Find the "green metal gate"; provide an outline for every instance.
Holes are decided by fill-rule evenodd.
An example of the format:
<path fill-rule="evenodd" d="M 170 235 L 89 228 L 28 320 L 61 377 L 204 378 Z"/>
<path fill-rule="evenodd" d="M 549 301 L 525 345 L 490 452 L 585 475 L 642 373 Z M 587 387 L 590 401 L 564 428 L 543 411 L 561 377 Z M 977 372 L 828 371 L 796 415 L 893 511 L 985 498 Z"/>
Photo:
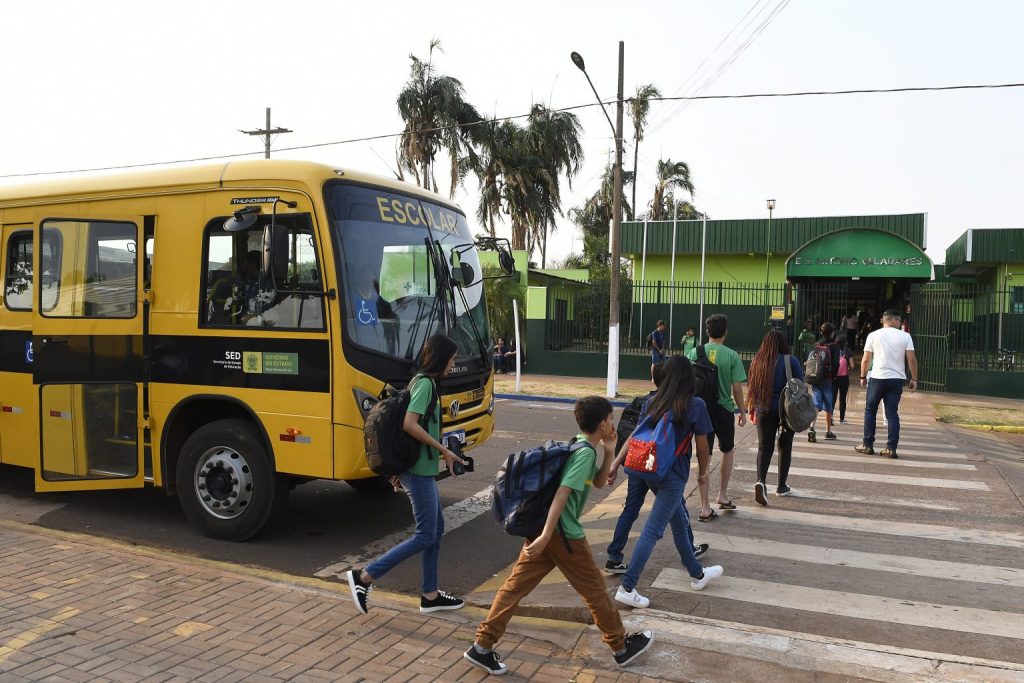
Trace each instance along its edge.
<path fill-rule="evenodd" d="M 795 315 L 794 326 L 796 335 L 802 329 L 805 322 L 809 320 L 813 322 L 815 335 L 819 334 L 820 325 L 825 322 L 830 322 L 838 329 L 849 305 L 848 281 L 844 280 L 817 280 L 809 279 L 797 281 L 794 293 Z"/>
<path fill-rule="evenodd" d="M 919 384 L 922 389 L 933 391 L 946 391 L 948 370 L 952 361 L 950 344 L 951 338 L 954 333 L 953 318 L 954 291 L 950 283 L 929 283 L 912 286 L 910 296 L 910 324 L 919 370 Z"/>

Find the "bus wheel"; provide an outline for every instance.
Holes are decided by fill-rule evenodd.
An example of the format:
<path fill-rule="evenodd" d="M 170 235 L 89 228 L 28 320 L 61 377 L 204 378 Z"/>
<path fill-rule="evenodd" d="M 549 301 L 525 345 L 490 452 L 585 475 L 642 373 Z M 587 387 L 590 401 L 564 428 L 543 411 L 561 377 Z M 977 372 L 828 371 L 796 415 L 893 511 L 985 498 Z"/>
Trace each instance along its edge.
<path fill-rule="evenodd" d="M 289 489 L 287 478 L 273 473 L 267 447 L 251 423 L 236 419 L 217 420 L 200 428 L 185 441 L 177 466 L 176 479 L 180 504 L 187 517 L 204 534 L 212 537 L 238 541 L 249 539 L 270 523 L 286 506 Z"/>
<path fill-rule="evenodd" d="M 364 494 L 374 494 L 378 495 L 394 493 L 394 489 L 386 478 L 381 476 L 359 479 L 348 479 L 344 481 L 357 491 Z"/>

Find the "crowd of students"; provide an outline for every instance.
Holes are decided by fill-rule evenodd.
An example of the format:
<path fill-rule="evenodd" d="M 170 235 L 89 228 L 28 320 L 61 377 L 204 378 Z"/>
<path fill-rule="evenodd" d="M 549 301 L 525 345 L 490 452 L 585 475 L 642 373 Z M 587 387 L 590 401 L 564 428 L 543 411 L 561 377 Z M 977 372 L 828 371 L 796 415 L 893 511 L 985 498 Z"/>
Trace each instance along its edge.
<path fill-rule="evenodd" d="M 663 329 L 650 335 L 654 386 L 641 409 L 643 424 L 663 424 L 676 457 L 660 479 L 643 478 L 626 464 L 631 442 L 628 438 L 617 453 L 613 406 L 603 397 L 589 396 L 578 400 L 573 411 L 579 428 L 541 532 L 525 540 L 509 576 L 505 580 L 463 658 L 494 676 L 509 671 L 495 650 L 519 604 L 555 568 L 562 573 L 586 604 L 616 663 L 626 666 L 649 649 L 655 636 L 649 629 L 627 635 L 614 601 L 636 609 L 648 607 L 651 601 L 637 589 L 651 554 L 669 526 L 682 565 L 689 574 L 691 590 L 700 591 L 725 572 L 721 565 L 704 566 L 700 559 L 710 551 L 709 544 L 696 542 L 684 499 L 693 459 L 696 454 L 701 523 L 718 516 L 710 504 L 709 477 L 713 445 L 717 442 L 722 455 L 717 510 L 736 509 L 728 494 L 737 425 L 742 427 L 749 417 L 758 434 L 756 503 L 767 506 L 767 477 L 776 446 L 780 452 L 776 495 L 785 496 L 792 492 L 787 482 L 795 433 L 788 425 L 782 403 L 788 379 L 807 380 L 812 373 L 821 375 L 814 384 L 815 407 L 825 413 L 826 439 L 835 438 L 831 420 L 835 398 L 839 395 L 840 423 L 844 423 L 852 353 L 830 323 L 823 323 L 809 355 L 819 349 L 823 351 L 819 364 L 793 356 L 784 332 L 768 330 L 750 365 L 749 380 L 738 354 L 727 346 L 728 319 L 717 313 L 706 320 L 707 344 L 699 344 L 693 327 L 684 339 L 685 354 L 664 358 Z M 439 442 L 441 416 L 435 383 L 450 371 L 456 356 L 455 342 L 440 333 L 427 340 L 422 353 L 420 373 L 414 378 L 404 430 L 422 444 L 417 464 L 392 482 L 409 496 L 416 524 L 415 534 L 363 568 L 352 568 L 346 576 L 357 610 L 366 615 L 372 584 L 401 561 L 420 554 L 422 570 L 420 612 L 461 609 L 464 600 L 439 589 L 438 560 L 444 525 L 435 477 L 440 457 L 452 471 L 461 458 Z M 911 371 L 911 390 L 916 389 L 917 367 L 909 334 L 899 330 L 899 313 L 886 311 L 883 329 L 866 339 L 861 382 L 871 373 L 865 412 L 865 439 L 856 450 L 873 454 L 874 419 L 879 403 L 884 401 L 889 422 L 889 455 L 894 458 L 899 429 L 897 406 L 902 386 L 904 354 Z M 605 572 L 623 577 L 612 598 L 580 522 L 590 490 L 615 484 L 621 470 L 627 474 L 627 496 L 606 555 Z M 656 497 L 628 562 L 624 547 L 649 492 Z M 713 364 L 718 383 L 706 400 L 698 395 L 696 365 Z M 419 421 L 433 407 L 425 430 Z M 749 382 L 745 397 L 742 382 Z M 808 440 L 815 441 L 813 426 Z"/>

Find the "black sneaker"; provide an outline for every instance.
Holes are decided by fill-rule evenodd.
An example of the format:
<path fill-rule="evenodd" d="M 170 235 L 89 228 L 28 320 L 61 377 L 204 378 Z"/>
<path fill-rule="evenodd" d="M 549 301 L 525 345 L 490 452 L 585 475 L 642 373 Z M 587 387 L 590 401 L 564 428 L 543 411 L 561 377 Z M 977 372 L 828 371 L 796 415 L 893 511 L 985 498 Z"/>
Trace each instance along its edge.
<path fill-rule="evenodd" d="M 607 573 L 616 574 L 625 574 L 628 568 L 628 563 L 623 561 L 617 562 L 611 560 L 607 560 L 604 569 Z"/>
<path fill-rule="evenodd" d="M 826 440 L 837 440 L 837 438 L 836 434 L 830 431 L 827 431 L 825 437 Z"/>
<path fill-rule="evenodd" d="M 454 596 L 443 591 L 438 591 L 437 597 L 432 600 L 428 600 L 421 595 L 420 613 L 428 613 L 438 611 L 459 609 L 464 606 L 464 601 Z"/>
<path fill-rule="evenodd" d="M 854 450 L 860 453 L 870 455 L 874 455 L 875 453 L 873 447 L 867 445 L 861 444 L 854 447 Z"/>
<path fill-rule="evenodd" d="M 812 430 L 808 432 L 807 438 L 809 443 L 816 443 L 816 431 Z"/>
<path fill-rule="evenodd" d="M 702 543 L 694 546 L 694 557 L 698 558 L 707 553 L 710 547 L 708 543 Z"/>
<path fill-rule="evenodd" d="M 623 653 L 614 655 L 614 659 L 620 666 L 624 667 L 628 665 L 639 656 L 648 650 L 653 642 L 653 632 L 649 629 L 626 636 L 625 643 L 625 650 Z"/>
<path fill-rule="evenodd" d="M 755 500 L 759 505 L 763 506 L 767 506 L 768 504 L 765 493 L 765 486 L 764 482 L 758 481 L 755 485 L 754 490 L 754 494 Z"/>
<path fill-rule="evenodd" d="M 359 612 L 365 615 L 368 613 L 368 595 L 372 588 L 372 584 L 362 582 L 359 578 L 361 574 L 361 569 L 352 569 L 347 572 L 347 577 L 350 589 L 351 595 Z"/>
<path fill-rule="evenodd" d="M 496 652 L 492 651 L 485 654 L 480 654 L 476 649 L 472 644 L 464 654 L 464 659 L 477 666 L 485 670 L 492 675 L 505 675 L 508 671 L 508 667 L 504 664 L 500 663 L 500 657 Z"/>
<path fill-rule="evenodd" d="M 786 485 L 782 484 L 777 487 L 776 494 L 779 496 L 787 496 L 791 494 L 791 489 Z"/>

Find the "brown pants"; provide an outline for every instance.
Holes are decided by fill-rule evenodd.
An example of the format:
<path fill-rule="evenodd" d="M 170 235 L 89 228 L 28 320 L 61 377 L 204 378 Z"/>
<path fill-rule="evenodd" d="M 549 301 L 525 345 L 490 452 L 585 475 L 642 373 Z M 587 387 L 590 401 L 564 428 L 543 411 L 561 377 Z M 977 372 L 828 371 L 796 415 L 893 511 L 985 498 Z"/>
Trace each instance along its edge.
<path fill-rule="evenodd" d="M 492 648 L 502 637 L 521 600 L 529 594 L 554 568 L 558 568 L 585 602 L 603 636 L 604 642 L 610 646 L 614 653 L 624 649 L 625 630 L 619 614 L 614 607 L 603 576 L 596 565 L 587 539 L 568 539 L 571 554 L 567 549 L 565 539 L 556 534 L 539 558 L 529 559 L 522 550 L 512 571 L 496 595 L 487 617 L 477 628 L 476 641 L 481 647 Z"/>

